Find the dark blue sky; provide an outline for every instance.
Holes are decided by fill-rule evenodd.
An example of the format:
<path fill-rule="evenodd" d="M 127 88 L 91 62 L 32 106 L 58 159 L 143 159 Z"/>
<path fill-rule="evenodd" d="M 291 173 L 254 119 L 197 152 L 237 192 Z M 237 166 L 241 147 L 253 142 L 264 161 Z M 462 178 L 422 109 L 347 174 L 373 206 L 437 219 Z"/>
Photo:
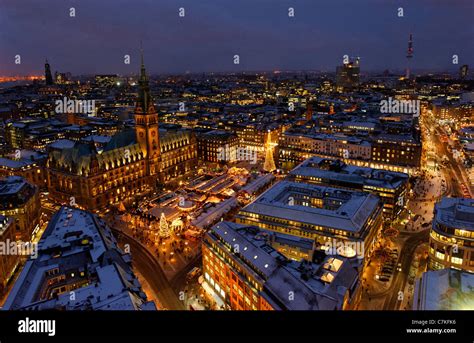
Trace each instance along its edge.
<path fill-rule="evenodd" d="M 53 71 L 69 71 L 75 74 L 88 73 L 136 73 L 138 69 L 138 53 L 141 39 L 144 45 L 146 66 L 151 73 L 256 70 L 335 70 L 335 65 L 341 63 L 343 55 L 360 56 L 362 70 L 376 70 L 404 68 L 408 36 L 411 31 L 414 35 L 414 57 L 411 64 L 416 68 L 444 70 L 452 68 L 452 54 L 459 54 L 459 64 L 474 64 L 474 0 L 178 0 L 0 0 L 0 75 L 19 75 L 43 72 L 44 58 L 48 57 Z M 131 65 L 125 65 L 122 58 L 126 53 L 132 56 Z M 178 15 L 178 7 L 185 7 L 186 16 L 181 19 Z M 233 65 L 234 54 L 240 54 L 240 66 Z M 69 7 L 76 7 L 76 18 L 69 17 Z M 288 7 L 295 8 L 295 18 L 288 18 Z M 404 18 L 397 17 L 397 7 L 404 7 Z M 15 54 L 21 55 L 22 65 L 14 65 Z"/>

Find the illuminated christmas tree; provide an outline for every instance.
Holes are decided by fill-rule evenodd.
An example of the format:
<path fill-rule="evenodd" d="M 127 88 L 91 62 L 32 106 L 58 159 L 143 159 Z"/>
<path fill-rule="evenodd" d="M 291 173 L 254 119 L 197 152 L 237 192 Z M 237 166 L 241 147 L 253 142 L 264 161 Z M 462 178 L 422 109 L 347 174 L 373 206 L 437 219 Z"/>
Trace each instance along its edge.
<path fill-rule="evenodd" d="M 270 135 L 269 133 L 268 138 L 266 145 L 266 154 L 263 169 L 268 172 L 272 172 L 277 169 L 276 168 L 273 155 L 273 146 L 270 139 Z"/>
<path fill-rule="evenodd" d="M 164 213 L 162 213 L 160 219 L 159 232 L 159 236 L 163 238 L 166 238 L 170 236 L 170 231 L 169 226 Z"/>

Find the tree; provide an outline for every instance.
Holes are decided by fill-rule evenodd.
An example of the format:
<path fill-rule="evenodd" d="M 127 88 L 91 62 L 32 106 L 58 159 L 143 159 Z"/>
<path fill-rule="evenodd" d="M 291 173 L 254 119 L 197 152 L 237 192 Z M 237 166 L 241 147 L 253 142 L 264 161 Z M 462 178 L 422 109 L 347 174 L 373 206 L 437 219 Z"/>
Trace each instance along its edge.
<path fill-rule="evenodd" d="M 276 169 L 275 162 L 273 159 L 273 147 L 269 144 L 267 144 L 267 147 L 265 153 L 265 162 L 263 165 L 263 170 L 264 170 L 271 173 L 273 171 Z"/>
<path fill-rule="evenodd" d="M 170 236 L 170 231 L 169 226 L 164 213 L 162 213 L 160 219 L 159 232 L 159 236 L 163 238 L 166 238 Z"/>

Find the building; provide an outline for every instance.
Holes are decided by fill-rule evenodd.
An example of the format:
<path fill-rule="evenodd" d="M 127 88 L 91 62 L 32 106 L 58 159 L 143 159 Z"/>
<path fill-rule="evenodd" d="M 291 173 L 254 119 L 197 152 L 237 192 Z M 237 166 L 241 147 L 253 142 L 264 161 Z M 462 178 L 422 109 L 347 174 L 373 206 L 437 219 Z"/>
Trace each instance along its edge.
<path fill-rule="evenodd" d="M 349 161 L 353 160 L 370 163 L 372 146 L 369 141 L 354 137 L 342 135 L 322 134 L 303 134 L 289 130 L 281 136 L 279 147 L 279 162 L 282 169 L 290 170 L 308 158 L 317 155 L 324 157 L 337 157 Z"/>
<path fill-rule="evenodd" d="M 336 249 L 339 254 L 346 257 L 356 257 L 362 259 L 367 263 L 378 239 L 382 225 L 382 204 L 377 196 L 372 194 L 326 187 L 311 184 L 283 181 L 276 184 L 261 195 L 253 202 L 241 209 L 236 218 L 236 222 L 240 224 L 257 226 L 265 230 L 273 231 L 292 236 L 310 239 L 315 242 L 315 249 L 326 252 L 331 249 Z"/>
<path fill-rule="evenodd" d="M 445 197 L 435 205 L 434 213 L 434 217 L 430 234 L 429 249 L 429 269 L 436 270 L 447 268 L 452 268 L 474 273 L 474 199 L 453 198 Z"/>
<path fill-rule="evenodd" d="M 11 279 L 17 266 L 20 261 L 20 254 L 14 254 L 2 253 L 0 256 L 0 295 L 3 295 L 7 287 L 8 283 Z M 0 243 L 5 247 L 16 241 L 15 236 L 15 231 L 13 223 L 13 219 L 0 215 Z"/>
<path fill-rule="evenodd" d="M 38 188 L 21 177 L 17 176 L 10 176 L 0 179 L 0 215 L 12 218 L 15 234 L 15 240 L 20 240 L 26 242 L 30 241 L 39 228 L 41 208 Z"/>
<path fill-rule="evenodd" d="M 316 262 L 309 262 L 304 260 L 297 262 L 288 259 L 273 248 L 268 240 L 265 232 L 256 227 L 250 227 L 228 222 L 220 222 L 207 232 L 203 240 L 203 262 L 204 288 L 210 290 L 223 306 L 232 310 L 338 310 L 355 308 L 359 295 L 359 277 L 357 260 L 351 260 L 337 256 L 326 255 Z"/>
<path fill-rule="evenodd" d="M 236 161 L 239 147 L 239 143 L 240 141 L 236 133 L 222 130 L 211 130 L 197 135 L 198 156 L 200 160 L 208 162 L 232 162 Z"/>
<path fill-rule="evenodd" d="M 406 198 L 409 185 L 409 178 L 408 174 L 364 167 L 359 167 L 345 164 L 342 160 L 316 157 L 311 157 L 299 165 L 289 173 L 288 178 L 293 181 L 325 185 L 326 186 L 352 190 L 369 192 L 376 195 L 380 198 L 384 205 L 383 211 L 385 216 L 393 219 L 397 217 L 403 209 L 406 202 Z"/>
<path fill-rule="evenodd" d="M 360 59 L 358 58 L 354 61 L 349 61 L 341 66 L 336 67 L 336 85 L 337 89 L 341 91 L 345 90 L 349 90 L 354 88 L 358 86 L 360 82 Z"/>
<path fill-rule="evenodd" d="M 48 155 L 29 151 L 18 151 L 22 157 L 18 158 L 8 157 L 0 157 L 0 177 L 11 176 L 20 176 L 24 178 L 41 189 L 46 189 L 47 185 L 47 176 L 45 167 L 47 156 Z"/>
<path fill-rule="evenodd" d="M 47 145 L 59 139 L 65 138 L 64 126 L 65 127 L 69 125 L 55 120 L 25 118 L 20 120 L 12 122 L 8 122 L 6 126 L 5 133 L 6 139 L 9 146 L 14 149 L 46 150 L 45 149 Z"/>
<path fill-rule="evenodd" d="M 435 311 L 444 310 L 474 310 L 474 274 L 469 273 L 450 268 L 440 270 L 424 272 L 422 277 L 416 281 L 413 305 L 413 310 L 431 310 Z"/>
<path fill-rule="evenodd" d="M 45 65 L 45 84 L 48 86 L 53 85 L 54 83 L 52 76 L 51 69 L 50 70 L 50 65 L 48 62 L 48 60 L 46 60 Z"/>
<path fill-rule="evenodd" d="M 132 270 L 130 255 L 126 254 L 120 250 L 111 231 L 102 220 L 88 212 L 72 208 L 62 207 L 54 216 L 45 231 L 38 244 L 37 258 L 29 258 L 20 275 L 16 281 L 4 305 L 4 310 L 149 310 L 156 309 L 153 302 L 149 302 Z"/>
<path fill-rule="evenodd" d="M 99 152 L 93 140 L 87 143 L 78 142 L 71 147 L 69 143 L 56 147 L 49 152 L 48 165 L 48 183 L 51 196 L 57 201 L 66 204 L 74 203 L 85 208 L 95 210 L 132 198 L 138 194 L 150 191 L 158 185 L 193 171 L 197 164 L 197 145 L 195 135 L 190 131 L 177 128 L 163 129 L 159 127 L 158 116 L 150 92 L 148 78 L 142 61 L 139 83 L 139 92 L 135 110 L 135 128 L 123 130 L 113 136 L 107 144 Z"/>
<path fill-rule="evenodd" d="M 372 143 L 372 161 L 374 165 L 392 165 L 401 166 L 407 168 L 413 168 L 418 169 L 421 164 L 422 145 L 420 141 L 415 139 L 410 135 L 380 134 L 382 135 L 377 136 Z"/>
<path fill-rule="evenodd" d="M 420 142 L 408 135 L 383 134 L 373 137 L 366 137 L 363 139 L 357 137 L 339 134 L 304 133 L 293 130 L 288 130 L 280 137 L 279 150 L 279 163 L 281 168 L 285 170 L 290 170 L 305 160 L 313 156 L 326 157 L 331 158 L 335 157 L 343 160 L 345 163 L 357 166 L 374 168 L 406 173 L 412 173 L 420 168 L 422 147 Z"/>
<path fill-rule="evenodd" d="M 111 87 L 116 85 L 120 80 L 119 76 L 116 74 L 97 74 L 99 75 L 95 75 L 94 80 L 98 87 Z"/>
<path fill-rule="evenodd" d="M 240 141 L 240 147 L 247 151 L 256 152 L 259 159 L 263 159 L 265 155 L 265 150 L 266 144 L 269 140 L 272 142 L 278 142 L 280 136 L 281 130 L 281 126 L 275 123 L 269 124 L 268 125 L 260 123 L 247 123 L 243 124 L 237 125 L 233 128 L 238 136 Z"/>

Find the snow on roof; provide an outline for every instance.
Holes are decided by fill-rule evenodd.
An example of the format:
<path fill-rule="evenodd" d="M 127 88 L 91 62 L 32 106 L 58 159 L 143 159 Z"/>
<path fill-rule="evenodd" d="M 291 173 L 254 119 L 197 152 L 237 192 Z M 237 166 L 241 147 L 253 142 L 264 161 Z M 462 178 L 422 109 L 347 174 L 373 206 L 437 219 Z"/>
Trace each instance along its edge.
<path fill-rule="evenodd" d="M 435 223 L 442 223 L 446 226 L 470 231 L 474 231 L 474 199 L 444 197 L 435 206 Z"/>
<path fill-rule="evenodd" d="M 75 143 L 74 141 L 66 139 L 60 139 L 48 145 L 50 146 L 49 147 L 57 149 L 68 149 L 74 147 Z"/>
<path fill-rule="evenodd" d="M 148 303 L 139 283 L 127 261 L 126 256 L 118 247 L 110 230 L 100 219 L 88 212 L 77 209 L 62 207 L 51 220 L 38 245 L 38 258 L 30 258 L 27 262 L 8 297 L 4 309 L 61 309 L 72 310 L 76 309 L 129 310 L 141 309 L 144 304 L 147 310 L 155 308 L 154 304 Z M 56 274 L 64 276 L 64 283 L 83 285 L 74 289 L 74 299 L 71 299 L 69 292 L 58 293 L 45 299 L 39 298 L 37 290 L 51 287 L 47 280 Z M 47 273 L 53 270 L 58 270 L 52 274 Z"/>
<path fill-rule="evenodd" d="M 338 257 L 328 255 L 320 264 L 308 262 L 298 262 L 289 260 L 271 246 L 270 235 L 281 235 L 277 233 L 270 233 L 255 227 L 251 227 L 229 222 L 219 222 L 207 233 L 208 237 L 216 237 L 218 242 L 227 247 L 227 251 L 241 261 L 239 265 L 243 267 L 261 281 L 263 285 L 263 291 L 261 295 L 276 308 L 292 310 L 331 310 L 341 308 L 346 290 L 350 288 L 356 283 L 358 278 L 357 263 L 338 256 Z M 290 298 L 288 294 L 295 295 Z"/>
<path fill-rule="evenodd" d="M 468 273 L 453 269 L 448 268 L 435 271 L 428 271 L 424 273 L 421 279 L 417 281 L 413 305 L 415 310 L 474 310 L 474 274 Z"/>
<path fill-rule="evenodd" d="M 18 193 L 23 187 L 30 185 L 23 177 L 17 176 L 8 176 L 1 179 L 0 180 L 0 195 L 10 195 Z"/>
<path fill-rule="evenodd" d="M 379 198 L 372 194 L 345 190 L 308 184 L 286 181 L 281 181 L 265 192 L 252 203 L 248 205 L 241 210 L 240 214 L 252 213 L 294 221 L 302 222 L 318 226 L 322 226 L 347 231 L 358 232 L 362 230 L 364 225 L 379 205 Z M 299 196 L 304 196 L 314 200 L 316 198 L 325 201 L 330 198 L 342 204 L 336 209 L 322 208 L 291 204 L 291 198 L 295 198 Z"/>
<path fill-rule="evenodd" d="M 354 184 L 375 186 L 390 189 L 396 189 L 408 181 L 408 174 L 365 167 L 360 167 L 352 165 L 348 165 L 337 159 L 323 158 L 315 156 L 304 161 L 288 174 L 292 176 L 309 177 L 315 177 L 328 180 L 348 182 Z"/>

